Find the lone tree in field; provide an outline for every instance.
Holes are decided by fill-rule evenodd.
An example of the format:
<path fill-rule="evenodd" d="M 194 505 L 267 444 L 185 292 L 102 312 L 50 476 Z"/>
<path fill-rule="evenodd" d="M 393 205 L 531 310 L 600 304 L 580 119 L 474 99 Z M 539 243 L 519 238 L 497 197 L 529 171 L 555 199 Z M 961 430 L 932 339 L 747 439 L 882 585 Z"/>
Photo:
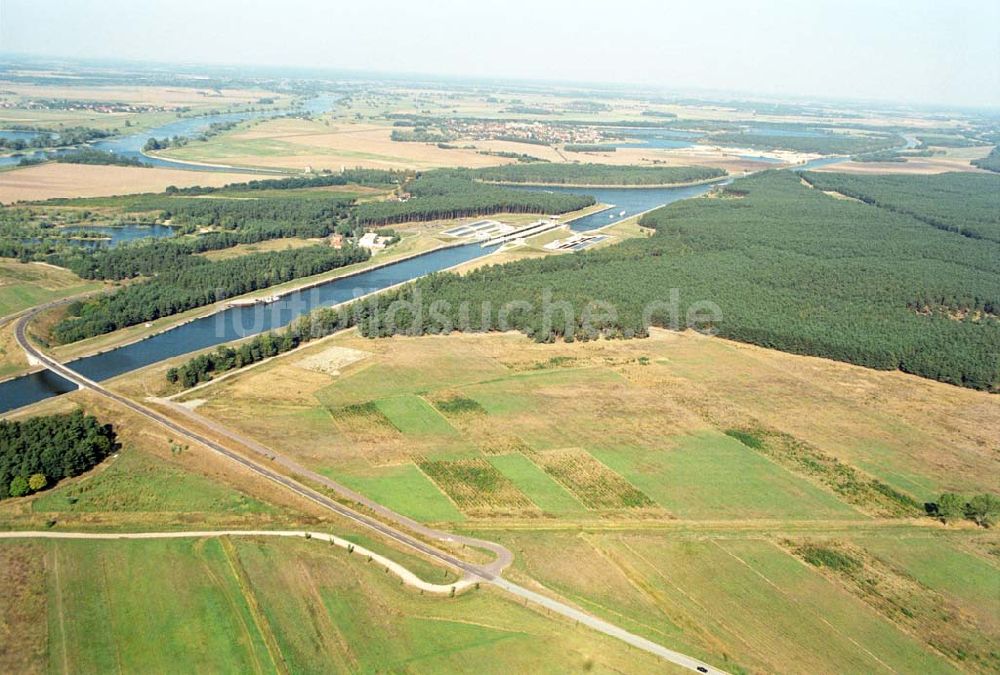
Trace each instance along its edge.
<path fill-rule="evenodd" d="M 966 516 L 966 499 L 961 495 L 954 493 L 943 493 L 937 503 L 937 514 L 944 523 L 959 520 Z"/>
<path fill-rule="evenodd" d="M 996 523 L 1000 515 L 1000 498 L 988 493 L 977 495 L 970 500 L 965 508 L 965 515 L 982 527 L 989 527 Z"/>

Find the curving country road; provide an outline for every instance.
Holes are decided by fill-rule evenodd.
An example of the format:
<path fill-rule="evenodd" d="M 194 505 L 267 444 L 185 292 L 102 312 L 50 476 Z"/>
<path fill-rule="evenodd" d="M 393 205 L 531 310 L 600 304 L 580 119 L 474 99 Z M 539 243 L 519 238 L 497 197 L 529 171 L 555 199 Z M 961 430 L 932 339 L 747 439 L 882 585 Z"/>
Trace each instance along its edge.
<path fill-rule="evenodd" d="M 202 445 L 253 472 L 320 506 L 449 566 L 463 571 L 467 577 L 487 582 L 516 596 L 680 666 L 696 672 L 724 674 L 724 672 L 692 657 L 672 650 L 563 603 L 502 578 L 499 573 L 514 560 L 512 553 L 500 544 L 433 529 L 394 512 L 324 477 L 320 482 L 342 496 L 364 505 L 380 515 L 421 534 L 442 542 L 459 543 L 492 551 L 497 558 L 488 565 L 472 564 L 409 534 L 394 526 L 353 509 L 289 477 L 180 424 L 147 406 L 113 392 L 50 357 L 33 345 L 27 336 L 27 326 L 38 313 L 61 303 L 57 301 L 39 306 L 21 315 L 15 328 L 15 339 L 28 356 L 78 386 L 94 392 L 123 406 L 140 415 L 169 429 L 181 437 Z M 216 427 L 216 431 L 220 431 L 235 440 L 239 440 L 233 433 Z M 312 473 L 302 469 L 307 476 Z"/>
<path fill-rule="evenodd" d="M 256 474 L 276 483 L 312 502 L 448 565 L 485 580 L 492 580 L 499 571 L 513 560 L 512 554 L 505 548 L 497 544 L 459 536 L 426 528 L 441 541 L 454 541 L 488 549 L 497 554 L 497 559 L 489 566 L 473 565 L 381 521 L 366 515 L 216 442 L 179 424 L 153 409 L 111 391 L 51 358 L 34 346 L 27 337 L 27 325 L 36 314 L 50 306 L 44 305 L 22 316 L 15 327 L 15 338 L 29 357 L 82 388 L 88 389 L 123 406 L 138 414 L 167 428 L 184 438 L 206 447 Z"/>
<path fill-rule="evenodd" d="M 174 531 L 113 533 L 73 532 L 50 531 L 12 531 L 0 532 L 0 539 L 45 539 L 68 540 L 146 540 L 243 536 L 248 537 L 289 537 L 312 539 L 328 542 L 379 564 L 399 577 L 405 584 L 423 591 L 436 594 L 450 594 L 464 590 L 476 583 L 472 577 L 466 577 L 452 584 L 433 584 L 425 581 L 406 567 L 384 556 L 369 550 L 360 545 L 326 533 L 300 530 L 238 530 Z"/>

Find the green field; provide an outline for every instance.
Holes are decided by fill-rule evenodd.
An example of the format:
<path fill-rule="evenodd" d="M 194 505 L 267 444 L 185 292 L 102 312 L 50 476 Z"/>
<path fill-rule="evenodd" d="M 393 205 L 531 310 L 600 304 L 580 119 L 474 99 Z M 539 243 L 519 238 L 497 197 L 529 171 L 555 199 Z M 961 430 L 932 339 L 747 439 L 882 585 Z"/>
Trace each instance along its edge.
<path fill-rule="evenodd" d="M 687 572 L 699 577 L 698 586 L 704 588 L 707 602 L 730 602 L 752 583 L 754 591 L 750 602 L 757 620 L 751 629 L 757 645 L 777 651 L 782 643 L 796 645 L 825 644 L 821 658 L 800 650 L 801 668 L 808 669 L 811 661 L 843 664 L 840 668 L 859 671 L 878 667 L 878 662 L 889 660 L 897 670 L 909 672 L 952 672 L 953 668 L 931 650 L 898 628 L 887 623 L 855 598 L 846 596 L 826 580 L 771 544 L 753 541 L 722 542 L 716 553 L 707 553 L 701 570 L 712 569 L 710 576 L 696 569 Z M 827 622 L 832 623 L 836 630 L 828 630 Z M 722 587 L 717 590 L 711 587 L 716 584 Z M 772 583 L 760 583 L 761 578 Z"/>
<path fill-rule="evenodd" d="M 375 404 L 397 429 L 405 435 L 423 435 L 444 436 L 453 435 L 455 431 L 444 417 L 421 397 L 410 395 L 402 395 L 379 400 Z"/>
<path fill-rule="evenodd" d="M 258 157 L 289 156 L 321 154 L 321 150 L 277 139 L 266 138 L 258 139 L 239 139 L 223 136 L 218 136 L 206 142 L 195 143 L 177 148 L 172 148 L 159 153 L 166 157 L 194 161 L 219 161 L 236 156 Z"/>
<path fill-rule="evenodd" d="M 371 341 L 345 334 L 328 343 L 371 354 L 355 368 L 333 379 L 315 374 L 305 379 L 292 356 L 198 393 L 210 399 L 201 410 L 241 429 L 407 514 L 437 522 L 461 517 L 448 499 L 413 464 L 486 460 L 543 512 L 564 519 L 593 517 L 604 511 L 650 506 L 681 520 L 761 519 L 787 521 L 856 520 L 871 516 L 920 514 L 883 500 L 874 483 L 881 479 L 918 503 L 934 498 L 939 485 L 967 493 L 983 488 L 992 463 L 975 449 L 989 437 L 989 428 L 971 423 L 977 405 L 993 406 L 979 394 L 928 383 L 927 404 L 915 408 L 905 400 L 903 383 L 891 377 L 845 366 L 803 371 L 796 358 L 693 339 L 608 342 L 559 346 L 536 345 L 516 336 L 398 338 Z M 868 387 L 881 392 L 883 404 L 872 406 L 850 386 L 831 396 L 829 378 L 844 382 L 868 372 Z M 769 443 L 756 450 L 723 433 L 733 427 L 761 428 Z M 926 460 L 949 449 L 966 458 L 968 469 L 945 470 Z M 943 433 L 938 420 L 951 416 L 962 419 L 965 438 Z M 821 474 L 811 473 L 816 457 L 832 462 Z M 325 344 L 307 349 L 305 356 L 328 349 Z M 851 481 L 831 482 L 850 473 Z"/>
<path fill-rule="evenodd" d="M 226 487 L 203 476 L 186 471 L 177 466 L 133 448 L 126 448 L 116 457 L 104 463 L 98 471 L 44 493 L 31 504 L 34 512 L 174 512 L 181 513 L 220 512 L 238 514 L 260 514 L 273 513 L 274 509 L 259 500 Z"/>
<path fill-rule="evenodd" d="M 570 515 L 579 514 L 585 510 L 582 504 L 527 457 L 519 453 L 490 456 L 487 460 L 495 467 L 545 512 L 560 515 Z"/>
<path fill-rule="evenodd" d="M 733 439 L 717 432 L 707 432 L 667 440 L 668 449 L 651 451 L 631 448 L 594 449 L 591 453 L 619 472 L 672 513 L 683 518 L 707 519 L 746 518 L 781 519 L 858 518 L 858 513 L 819 488 L 797 478 L 791 473 Z"/>
<path fill-rule="evenodd" d="M 49 549 L 53 571 L 49 576 L 49 664 L 73 672 L 107 672 L 115 670 L 151 672 L 179 671 L 248 672 L 272 672 L 276 669 L 255 619 L 231 568 L 231 562 L 219 540 L 171 540 L 146 542 L 60 542 Z"/>
<path fill-rule="evenodd" d="M 17 566 L 25 587 L 18 589 L 19 611 L 5 605 L 0 611 L 5 633 L 0 665 L 6 672 L 257 672 L 400 672 L 431 673 L 461 669 L 476 660 L 480 672 L 553 672 L 567 668 L 601 672 L 661 672 L 662 664 L 613 640 L 538 613 L 484 588 L 453 598 L 431 598 L 402 587 L 396 578 L 348 552 L 305 540 L 181 539 L 154 541 L 65 541 L 42 543 L 0 542 L 0 559 Z"/>
<path fill-rule="evenodd" d="M 922 584 L 937 591 L 970 609 L 984 625 L 995 632 L 1000 630 L 1000 567 L 995 560 L 990 561 L 962 548 L 960 542 L 939 538 L 917 537 L 891 540 L 873 537 L 858 539 L 858 543 L 875 556 L 899 567 Z"/>
<path fill-rule="evenodd" d="M 360 403 L 406 393 L 416 394 L 420 392 L 438 388 L 447 381 L 454 388 L 466 383 L 503 375 L 505 370 L 493 361 L 483 360 L 480 364 L 460 353 L 443 353 L 435 348 L 434 368 L 430 369 L 418 361 L 394 361 L 390 363 L 375 363 L 366 368 L 364 377 L 353 378 L 349 386 L 342 380 L 316 392 L 315 397 L 331 409 L 354 403 Z"/>
<path fill-rule="evenodd" d="M 732 672 L 870 672 L 886 669 L 904 672 L 957 672 L 954 663 L 882 616 L 870 606 L 768 541 L 730 536 L 718 538 L 647 534 L 598 534 L 533 533 L 508 535 L 503 542 L 520 552 L 517 569 L 599 615 L 654 640 L 699 654 L 723 647 L 727 660 L 715 660 Z"/>
<path fill-rule="evenodd" d="M 284 165 L 299 169 L 295 157 L 329 157 L 331 162 L 355 160 L 360 161 L 368 160 L 391 165 L 405 165 L 412 161 L 404 157 L 358 150 L 333 149 L 320 146 L 312 146 L 286 141 L 279 138 L 235 138 L 226 134 L 212 138 L 206 142 L 193 143 L 177 148 L 173 148 L 156 153 L 166 158 L 197 162 L 218 163 L 235 166 L 252 166 L 254 158 L 289 158 Z"/>
<path fill-rule="evenodd" d="M 403 464 L 395 466 L 382 467 L 363 473 L 348 474 L 331 471 L 325 472 L 331 477 L 366 495 L 370 498 L 398 512 L 421 521 L 461 521 L 463 517 L 461 513 L 414 464 Z"/>
<path fill-rule="evenodd" d="M 101 283 L 84 281 L 67 270 L 35 263 L 25 264 L 6 259 L 0 259 L 0 317 L 15 313 L 27 308 L 69 296 L 101 288 Z"/>
<path fill-rule="evenodd" d="M 918 467 L 909 466 L 905 464 L 893 449 L 880 444 L 872 443 L 859 446 L 853 449 L 858 467 L 871 474 L 878 476 L 891 486 L 908 494 L 924 496 L 928 498 L 947 489 L 948 482 L 933 479 L 920 471 Z"/>
<path fill-rule="evenodd" d="M 474 661 L 481 672 L 543 672 L 582 668 L 601 672 L 624 667 L 637 673 L 661 667 L 656 661 L 596 635 L 547 618 L 484 589 L 452 599 L 425 598 L 403 588 L 376 569 L 298 542 L 289 549 L 246 541 L 236 543 L 239 560 L 273 631 L 278 646 L 291 672 L 347 671 L 356 672 L 436 672 L 464 670 Z"/>

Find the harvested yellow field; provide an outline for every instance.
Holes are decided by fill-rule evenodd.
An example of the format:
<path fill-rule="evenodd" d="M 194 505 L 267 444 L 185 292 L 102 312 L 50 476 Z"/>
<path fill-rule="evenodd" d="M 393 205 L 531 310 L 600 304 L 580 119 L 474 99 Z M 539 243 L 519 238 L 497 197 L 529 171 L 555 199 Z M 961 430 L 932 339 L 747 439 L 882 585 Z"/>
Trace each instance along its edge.
<path fill-rule="evenodd" d="M 535 462 L 586 506 L 596 509 L 608 508 L 613 509 L 653 507 L 655 503 L 647 496 L 581 448 L 566 448 L 545 451 L 534 455 Z"/>
<path fill-rule="evenodd" d="M 167 186 L 187 187 L 196 185 L 209 186 L 219 186 L 251 180 L 254 176 L 242 173 L 216 172 L 203 172 L 154 168 L 107 166 L 50 163 L 0 173 L 0 203 L 4 204 L 53 198 L 92 197 L 163 191 Z"/>
<path fill-rule="evenodd" d="M 223 107 L 234 104 L 256 103 L 261 97 L 282 98 L 279 94 L 259 89 L 230 89 L 216 90 L 181 87 L 139 86 L 75 86 L 71 87 L 28 84 L 8 81 L 3 83 L 4 93 L 29 98 L 98 101 L 169 107 L 180 106 L 200 106 Z"/>
<path fill-rule="evenodd" d="M 413 170 L 443 167 L 471 167 L 492 166 L 513 161 L 481 154 L 473 150 L 443 149 L 434 144 L 391 141 L 392 127 L 372 124 L 329 124 L 304 120 L 271 120 L 231 133 L 161 153 L 165 157 L 230 165 L 338 171 L 342 168 L 408 169 Z"/>
<path fill-rule="evenodd" d="M 539 510 L 511 481 L 482 457 L 449 461 L 426 461 L 419 464 L 420 469 L 465 513 L 471 516 L 488 517 L 492 516 L 537 514 Z"/>
<path fill-rule="evenodd" d="M 926 175 L 942 173 L 953 171 L 979 171 L 967 162 L 946 161 L 933 158 L 921 158 L 900 162 L 858 162 L 850 161 L 817 168 L 815 171 L 857 174 L 897 174 Z"/>
<path fill-rule="evenodd" d="M 14 335 L 14 329 L 15 323 L 8 321 L 0 326 L 0 380 L 6 379 L 28 369 L 29 365 L 25 354 L 16 341 Z"/>
<path fill-rule="evenodd" d="M 857 162 L 851 161 L 829 165 L 815 170 L 820 171 L 859 174 L 900 174 L 923 175 L 935 174 L 958 171 L 984 173 L 989 173 L 970 164 L 970 160 L 986 156 L 992 148 L 962 148 L 962 153 L 948 153 L 941 156 L 908 158 L 905 162 Z M 968 152 L 973 149 L 979 152 Z"/>
<path fill-rule="evenodd" d="M 760 151 L 704 145 L 696 145 L 691 147 L 670 149 L 618 147 L 617 151 L 592 153 L 563 152 L 568 160 L 621 166 L 642 165 L 679 166 L 702 166 L 719 168 L 735 174 L 745 171 L 755 171 L 778 167 L 783 165 L 746 159 L 740 155 L 761 155 Z M 806 160 L 808 156 L 800 156 L 793 153 L 785 153 L 790 161 Z"/>

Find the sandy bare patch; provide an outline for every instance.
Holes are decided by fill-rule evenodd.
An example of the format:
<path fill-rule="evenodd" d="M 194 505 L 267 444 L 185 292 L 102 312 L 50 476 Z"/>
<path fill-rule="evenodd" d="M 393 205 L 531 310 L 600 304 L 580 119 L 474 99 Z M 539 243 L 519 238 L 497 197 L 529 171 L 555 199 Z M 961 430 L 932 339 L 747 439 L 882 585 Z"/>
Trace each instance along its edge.
<path fill-rule="evenodd" d="M 830 190 L 832 191 L 823 191 L 824 194 L 833 198 L 846 201 L 851 201 L 857 203 L 864 203 L 859 199 L 852 197 L 836 191 Z"/>
<path fill-rule="evenodd" d="M 368 352 L 344 347 L 334 346 L 316 354 L 301 359 L 295 363 L 297 367 L 334 376 L 340 376 L 341 369 L 372 355 Z"/>
<path fill-rule="evenodd" d="M 104 196 L 149 192 L 160 192 L 170 185 L 184 187 L 197 185 L 216 186 L 252 180 L 256 176 L 242 173 L 204 172 L 154 168 L 82 165 L 52 163 L 8 171 L 0 173 L 0 203 L 7 204 L 19 201 L 39 200 L 58 197 L 63 198 Z"/>
<path fill-rule="evenodd" d="M 182 401 L 178 402 L 178 404 L 186 408 L 193 410 L 197 408 L 207 402 L 207 399 L 190 399 L 192 400 Z"/>

